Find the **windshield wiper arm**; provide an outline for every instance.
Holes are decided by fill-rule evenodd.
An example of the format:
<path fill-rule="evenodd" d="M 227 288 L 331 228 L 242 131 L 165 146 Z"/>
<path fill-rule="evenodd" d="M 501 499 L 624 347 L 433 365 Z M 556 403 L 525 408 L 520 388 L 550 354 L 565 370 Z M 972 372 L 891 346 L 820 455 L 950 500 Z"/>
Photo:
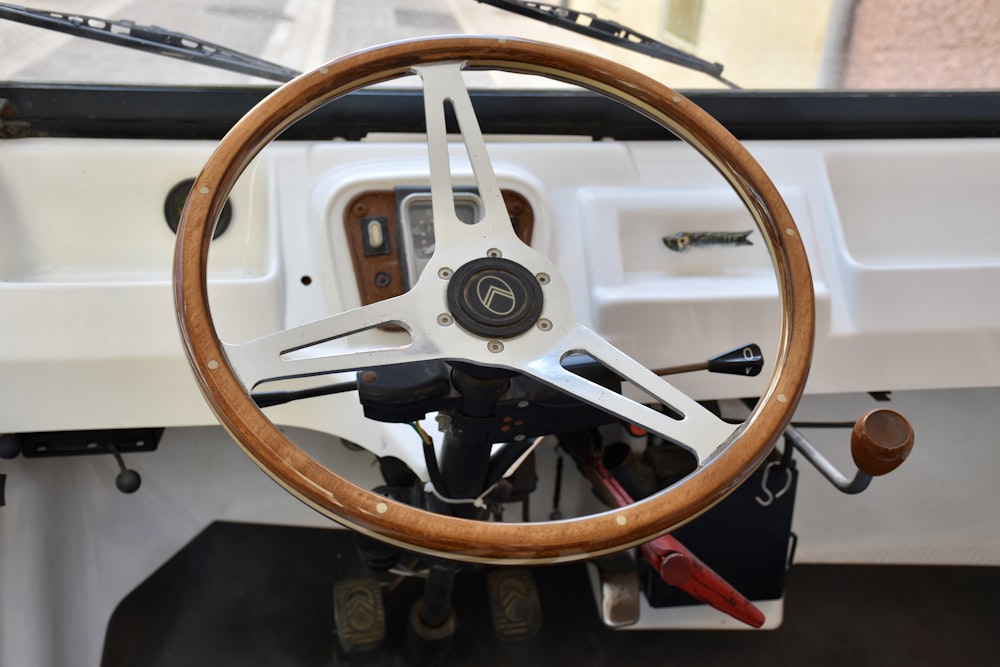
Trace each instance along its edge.
<path fill-rule="evenodd" d="M 601 18 L 594 14 L 547 3 L 528 0 L 477 0 L 477 1 L 588 36 L 696 71 L 704 73 L 731 88 L 740 87 L 722 76 L 723 64 L 712 63 L 635 31 L 612 20 Z"/>
<path fill-rule="evenodd" d="M 138 25 L 134 21 L 102 19 L 75 13 L 67 13 L 35 9 L 0 2 L 0 18 L 156 54 L 182 59 L 209 66 L 281 82 L 287 81 L 299 75 L 298 71 L 182 33 L 168 30 L 155 26 Z"/>

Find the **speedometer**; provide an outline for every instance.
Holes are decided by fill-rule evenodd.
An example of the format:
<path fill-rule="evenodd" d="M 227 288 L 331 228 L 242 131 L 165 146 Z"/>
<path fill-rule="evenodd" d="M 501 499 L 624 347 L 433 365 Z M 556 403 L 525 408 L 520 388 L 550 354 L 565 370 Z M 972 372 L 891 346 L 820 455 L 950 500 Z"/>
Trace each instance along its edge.
<path fill-rule="evenodd" d="M 404 196 L 400 203 L 400 220 L 408 283 L 412 286 L 434 253 L 435 243 L 431 194 L 424 192 L 415 192 Z M 466 224 L 473 224 L 481 218 L 483 207 L 480 198 L 475 193 L 455 192 L 454 197 L 455 213 L 459 220 Z"/>

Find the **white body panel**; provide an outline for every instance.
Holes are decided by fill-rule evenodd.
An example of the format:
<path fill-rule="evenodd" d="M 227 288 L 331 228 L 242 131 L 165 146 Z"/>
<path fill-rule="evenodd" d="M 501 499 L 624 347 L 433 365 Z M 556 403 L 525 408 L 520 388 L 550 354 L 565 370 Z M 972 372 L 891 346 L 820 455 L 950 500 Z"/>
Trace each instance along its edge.
<path fill-rule="evenodd" d="M 120 599 L 207 525 L 218 519 L 302 525 L 330 525 L 289 497 L 254 467 L 216 424 L 191 376 L 176 331 L 170 280 L 174 237 L 163 222 L 162 198 L 177 181 L 195 175 L 212 147 L 207 142 L 30 139 L 0 142 L 0 433 L 149 426 L 168 429 L 158 452 L 129 458 L 145 480 L 134 497 L 116 492 L 109 457 L 1 461 L 8 501 L 0 514 L 0 665 L 98 664 L 108 617 Z M 1000 459 L 992 437 L 999 430 L 1000 294 L 1000 140 L 887 141 L 750 143 L 749 147 L 786 197 L 810 255 L 817 298 L 817 335 L 813 368 L 799 415 L 803 419 L 852 419 L 872 405 L 865 391 L 893 390 L 896 406 L 916 425 L 916 449 L 905 466 L 858 497 L 843 497 L 804 465 L 795 515 L 799 561 L 1000 565 L 1000 488 L 993 481 Z M 700 158 L 678 143 L 506 141 L 489 145 L 500 185 L 519 190 L 536 209 L 536 247 L 560 267 L 579 319 L 649 366 L 689 362 L 753 339 L 768 352 L 777 332 L 773 278 L 760 244 L 734 259 L 724 247 L 671 256 L 659 238 L 695 225 L 738 231 L 753 225 L 729 191 Z M 234 228 L 212 246 L 212 305 L 224 339 L 240 340 L 305 322 L 359 303 L 355 280 L 343 239 L 341 210 L 361 190 L 426 183 L 426 148 L 422 141 L 357 143 L 280 143 L 260 156 L 233 193 Z M 422 473 L 419 445 L 408 428 L 365 421 L 351 393 L 274 409 L 271 414 L 341 466 L 372 474 L 330 436 L 361 443 L 376 453 L 396 452 Z M 767 371 L 757 380 L 689 375 L 675 383 L 696 398 L 749 396 L 763 387 Z M 822 452 L 846 469 L 850 461 L 845 435 L 824 433 L 814 439 Z"/>

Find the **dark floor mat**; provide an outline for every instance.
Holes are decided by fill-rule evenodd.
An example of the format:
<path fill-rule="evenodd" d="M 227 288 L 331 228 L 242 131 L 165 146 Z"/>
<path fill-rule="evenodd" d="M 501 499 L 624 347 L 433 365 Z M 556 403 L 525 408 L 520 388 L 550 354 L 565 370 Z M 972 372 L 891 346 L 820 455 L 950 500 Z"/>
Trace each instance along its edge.
<path fill-rule="evenodd" d="M 492 628 L 483 572 L 462 573 L 454 602 L 460 627 L 447 665 L 476 667 L 498 665 L 562 667 L 677 665 L 762 667 L 816 665 L 887 666 L 992 665 L 1000 651 L 1000 568 L 833 566 L 795 566 L 788 576 L 784 627 L 774 632 L 685 632 L 611 631 L 600 623 L 583 564 L 534 568 L 542 605 L 542 635 L 517 642 L 500 642 Z M 352 665 L 403 665 L 398 639 L 403 636 L 405 614 L 421 589 L 416 581 L 398 587 L 386 600 L 390 640 L 386 648 L 347 657 L 339 652 L 333 630 L 332 585 L 338 576 L 353 576 L 359 571 L 352 536 L 344 531 L 218 523 L 210 527 L 121 602 L 108 627 L 103 666 Z"/>

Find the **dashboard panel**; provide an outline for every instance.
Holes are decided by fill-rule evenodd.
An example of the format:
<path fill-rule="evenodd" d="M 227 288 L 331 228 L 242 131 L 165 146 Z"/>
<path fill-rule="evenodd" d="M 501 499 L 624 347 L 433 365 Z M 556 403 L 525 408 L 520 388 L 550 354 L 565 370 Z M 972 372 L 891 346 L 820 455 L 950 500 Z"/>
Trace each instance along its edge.
<path fill-rule="evenodd" d="M 391 190 L 369 191 L 359 194 L 345 206 L 343 215 L 345 231 L 362 304 L 367 304 L 402 294 L 416 281 L 434 250 L 433 216 L 430 191 L 424 188 L 399 188 Z M 502 195 L 514 228 L 521 240 L 530 245 L 534 224 L 534 212 L 528 200 L 515 190 L 503 190 Z M 475 191 L 469 189 L 455 192 L 455 213 L 462 222 L 473 225 L 482 215 L 482 203 Z"/>
<path fill-rule="evenodd" d="M 162 205 L 169 188 L 196 173 L 211 149 L 211 143 L 24 139 L 0 145 L 0 176 L 5 184 L 0 249 L 0 304 L 10 322 L 33 322 L 32 336 L 9 326 L 0 331 L 0 368 L 22 391 L 0 407 L 0 416 L 11 432 L 104 427 L 203 425 L 215 422 L 193 385 L 176 334 L 170 285 L 174 235 L 164 221 Z M 1000 381 L 999 310 L 979 307 L 1000 289 L 1000 264 L 988 211 L 997 209 L 994 164 L 1000 143 L 982 140 L 751 142 L 748 146 L 776 182 L 797 221 L 811 262 L 817 302 L 817 341 L 808 393 L 990 386 Z M 709 166 L 677 142 L 598 142 L 566 140 L 500 141 L 489 145 L 499 180 L 535 248 L 553 258 L 570 283 L 570 298 L 581 319 L 646 364 L 667 366 L 755 340 L 765 347 L 773 340 L 777 315 L 771 271 L 762 246 L 696 248 L 680 254 L 665 247 L 662 238 L 681 231 L 750 229 L 752 222 Z M 212 313 L 224 338 L 243 340 L 360 305 L 378 295 L 378 272 L 390 272 L 389 289 L 404 289 L 408 279 L 406 242 L 400 243 L 399 206 L 408 194 L 427 192 L 425 148 L 421 142 L 282 142 L 257 157 L 232 192 L 232 227 L 212 244 L 209 267 Z M 682 387 L 699 398 L 743 396 L 758 390 L 752 379 L 680 377 Z M 364 255 L 363 216 L 354 207 L 372 199 L 372 215 L 385 218 L 389 254 Z M 294 425 L 329 428 L 328 418 L 290 407 L 286 416 Z M 456 189 L 472 188 L 471 174 L 455 147 Z M 25 179 L 42 168 L 49 176 L 47 191 L 29 187 Z M 916 182 L 918 194 L 903 199 L 897 191 Z"/>

